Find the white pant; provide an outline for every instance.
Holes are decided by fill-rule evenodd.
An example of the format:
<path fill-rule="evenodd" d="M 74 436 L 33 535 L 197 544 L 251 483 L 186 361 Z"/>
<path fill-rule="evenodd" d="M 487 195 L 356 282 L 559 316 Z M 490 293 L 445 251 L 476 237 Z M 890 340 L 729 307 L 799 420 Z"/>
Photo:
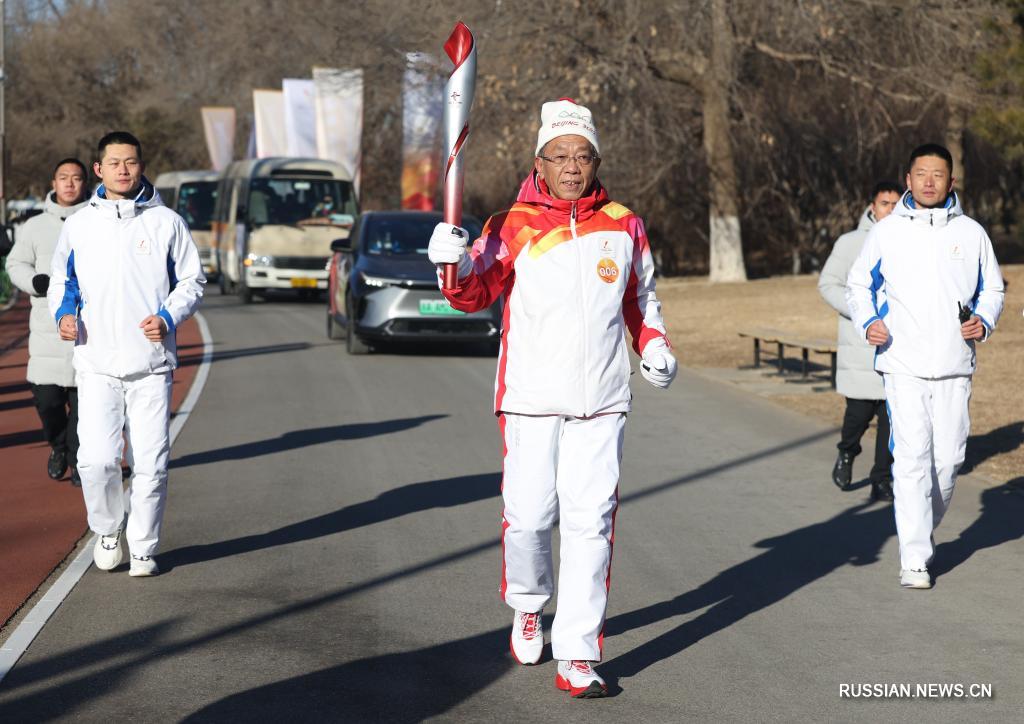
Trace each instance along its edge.
<path fill-rule="evenodd" d="M 120 528 L 127 513 L 126 537 L 130 552 L 137 556 L 151 556 L 157 550 L 166 497 L 167 469 L 169 450 L 169 414 L 172 382 L 170 373 L 143 374 L 122 378 L 80 372 L 77 377 L 79 401 L 79 448 L 78 465 L 90 529 L 101 535 L 111 535 Z M 120 465 L 123 445 L 122 429 L 126 430 L 132 457 L 133 475 L 128 495 L 123 490 Z"/>
<path fill-rule="evenodd" d="M 934 555 L 932 533 L 941 521 L 951 501 L 957 472 L 964 461 L 970 425 L 968 406 L 971 393 L 971 377 L 962 376 L 930 380 L 907 375 L 884 374 L 884 382 L 890 417 L 890 446 L 894 459 L 893 469 L 894 509 L 900 548 L 901 568 L 906 569 L 923 569 L 929 565 Z"/>
<path fill-rule="evenodd" d="M 600 660 L 610 575 L 614 524 L 625 417 L 621 412 L 588 419 L 557 416 L 528 416 L 503 413 L 499 419 L 505 446 L 503 482 L 503 568 L 501 595 L 508 605 L 519 611 L 537 612 L 548 603 L 554 590 L 551 544 L 552 526 L 559 520 L 561 544 L 557 610 L 551 634 L 553 657 L 560 660 Z"/>

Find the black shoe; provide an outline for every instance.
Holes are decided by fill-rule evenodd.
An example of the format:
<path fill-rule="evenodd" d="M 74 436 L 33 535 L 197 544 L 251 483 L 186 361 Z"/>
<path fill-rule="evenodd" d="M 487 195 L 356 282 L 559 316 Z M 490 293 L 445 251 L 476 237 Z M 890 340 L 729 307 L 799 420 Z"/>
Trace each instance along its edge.
<path fill-rule="evenodd" d="M 74 487 L 81 488 L 81 478 L 77 469 L 78 468 L 73 468 L 71 473 L 70 480 L 70 484 Z"/>
<path fill-rule="evenodd" d="M 67 454 L 65 450 L 52 449 L 48 460 L 47 471 L 49 477 L 54 480 L 60 480 L 64 475 L 68 467 L 67 458 Z"/>
<path fill-rule="evenodd" d="M 848 453 L 844 452 L 840 452 L 836 460 L 832 473 L 832 482 L 841 490 L 848 490 L 852 480 L 852 468 L 854 457 Z"/>
<path fill-rule="evenodd" d="M 884 478 L 883 480 L 871 481 L 871 500 L 876 501 L 894 501 L 894 496 L 892 485 L 892 481 Z"/>

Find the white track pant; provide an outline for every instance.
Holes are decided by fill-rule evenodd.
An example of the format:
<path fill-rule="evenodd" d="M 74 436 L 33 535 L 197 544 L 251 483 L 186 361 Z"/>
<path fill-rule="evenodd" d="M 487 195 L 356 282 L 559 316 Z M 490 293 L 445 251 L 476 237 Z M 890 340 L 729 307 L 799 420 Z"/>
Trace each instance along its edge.
<path fill-rule="evenodd" d="M 902 569 L 923 569 L 929 565 L 934 554 L 932 532 L 940 523 L 952 499 L 957 471 L 964 461 L 970 423 L 968 410 L 972 381 L 966 376 L 930 380 L 907 375 L 884 374 L 884 381 L 891 423 L 890 448 L 893 454 L 894 505 Z"/>
<path fill-rule="evenodd" d="M 169 414 L 172 382 L 170 373 L 137 375 L 123 378 L 81 372 L 77 376 L 79 400 L 79 430 L 80 448 L 78 463 L 90 529 L 101 535 L 111 535 L 121 526 L 127 512 L 126 537 L 130 552 L 138 557 L 156 554 L 165 504 L 169 447 Z M 132 455 L 133 476 L 128 496 L 123 491 L 120 466 L 123 444 L 122 428 L 126 428 Z"/>
<path fill-rule="evenodd" d="M 552 651 L 555 659 L 600 660 L 608 592 L 620 462 L 622 450 L 625 415 L 618 413 L 587 419 L 569 417 L 504 414 L 499 418 L 505 445 L 503 488 L 503 569 L 501 595 L 509 606 L 520 611 L 537 612 L 547 604 L 554 592 L 551 541 L 552 526 L 559 520 L 561 544 L 557 610 L 551 634 Z"/>

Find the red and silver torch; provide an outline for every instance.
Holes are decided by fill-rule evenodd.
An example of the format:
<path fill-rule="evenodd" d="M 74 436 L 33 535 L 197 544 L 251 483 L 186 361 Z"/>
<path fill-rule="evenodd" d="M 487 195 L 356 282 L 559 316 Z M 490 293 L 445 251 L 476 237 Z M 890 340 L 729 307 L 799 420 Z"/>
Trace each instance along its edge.
<path fill-rule="evenodd" d="M 474 95 L 476 76 L 476 49 L 474 35 L 465 24 L 459 21 L 443 47 L 454 67 L 445 87 L 445 102 L 443 115 L 444 137 L 444 222 L 461 226 L 464 173 L 464 161 L 463 152 L 469 133 L 469 117 Z M 454 289 L 457 285 L 457 264 L 444 264 L 443 269 L 443 285 L 445 289 Z"/>

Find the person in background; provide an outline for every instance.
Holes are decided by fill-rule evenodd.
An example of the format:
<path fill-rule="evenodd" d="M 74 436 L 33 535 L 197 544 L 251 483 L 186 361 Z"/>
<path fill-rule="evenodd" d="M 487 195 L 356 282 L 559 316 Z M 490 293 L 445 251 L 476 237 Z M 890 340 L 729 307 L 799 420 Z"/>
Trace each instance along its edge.
<path fill-rule="evenodd" d="M 73 342 L 62 340 L 50 317 L 46 298 L 50 277 L 50 266 L 65 219 L 85 207 L 87 171 L 84 164 L 76 158 L 66 158 L 59 161 L 54 168 L 50 191 L 45 198 L 44 212 L 25 221 L 16 231 L 16 240 L 7 262 L 8 274 L 15 285 L 31 297 L 29 359 L 26 377 L 31 386 L 36 409 L 42 424 L 43 434 L 51 449 L 47 465 L 47 474 L 54 480 L 60 480 L 70 467 L 72 485 L 81 485 L 77 465 L 78 437 L 77 433 L 78 407 L 75 373 L 72 364 Z"/>
<path fill-rule="evenodd" d="M 890 447 L 894 456 L 894 506 L 901 564 L 900 585 L 910 589 L 929 589 L 932 585 L 929 568 L 935 553 L 934 531 L 950 506 L 958 470 L 963 463 L 970 429 L 969 403 L 976 364 L 976 344 L 987 340 L 994 330 L 1004 305 L 1004 284 L 990 238 L 980 224 L 964 214 L 954 184 L 952 154 L 940 144 L 924 144 L 910 153 L 907 190 L 890 216 L 873 227 L 847 278 L 847 300 L 854 325 L 877 350 L 875 367 L 883 376 L 891 424 Z"/>
<path fill-rule="evenodd" d="M 862 249 L 870 229 L 894 210 L 903 190 L 894 182 L 884 181 L 877 184 L 872 192 L 870 204 L 861 217 L 857 228 L 841 236 L 836 242 L 820 274 L 818 288 L 823 299 L 838 312 L 838 352 L 836 382 L 837 392 L 847 398 L 837 458 L 832 473 L 832 482 L 842 490 L 848 490 L 852 481 L 853 460 L 862 452 L 860 441 L 873 418 L 878 421 L 873 465 L 869 474 L 872 499 L 889 501 L 893 499 L 891 470 L 893 459 L 889 447 L 889 422 L 885 401 L 885 393 L 881 375 L 874 368 L 875 348 L 867 343 L 852 323 L 846 297 L 846 282 L 849 271 Z"/>

